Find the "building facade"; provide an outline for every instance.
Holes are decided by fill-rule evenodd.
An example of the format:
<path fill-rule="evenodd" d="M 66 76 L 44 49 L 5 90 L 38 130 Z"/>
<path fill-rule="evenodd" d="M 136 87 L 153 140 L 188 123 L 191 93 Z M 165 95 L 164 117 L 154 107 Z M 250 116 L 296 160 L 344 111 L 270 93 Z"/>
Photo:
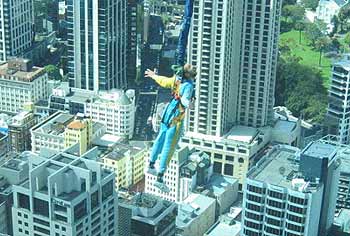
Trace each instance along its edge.
<path fill-rule="evenodd" d="M 329 96 L 328 107 L 325 122 L 326 127 L 328 127 L 328 133 L 339 136 L 339 142 L 345 144 L 349 144 L 350 140 L 350 100 L 347 94 L 349 93 L 350 89 L 349 87 L 350 83 L 350 54 L 345 56 L 343 60 L 337 62 L 333 65 L 331 83 L 329 91 Z"/>
<path fill-rule="evenodd" d="M 69 236 L 78 235 L 84 235 L 88 236 L 96 235 L 107 236 L 116 234 L 117 226 L 117 211 L 118 199 L 117 194 L 114 189 L 114 173 L 101 168 L 100 164 L 86 156 L 79 157 L 66 153 L 60 153 L 53 156 L 49 159 L 38 155 L 30 154 L 30 162 L 34 164 L 30 166 L 29 173 L 29 178 L 25 181 L 13 187 L 14 204 L 12 208 L 13 230 L 14 235 L 22 236 L 27 235 L 65 235 Z"/>
<path fill-rule="evenodd" d="M 197 68 L 198 78 L 196 81 L 196 99 L 194 103 L 194 109 L 189 110 L 189 131 L 208 135 L 221 136 L 234 124 L 236 117 L 236 110 L 239 74 L 239 56 L 243 6 L 243 1 L 219 0 L 194 0 L 193 24 L 189 39 L 189 43 L 188 62 Z"/>
<path fill-rule="evenodd" d="M 290 236 L 299 235 L 311 236 L 326 235 L 330 229 L 334 218 L 339 172 L 339 164 L 337 159 L 336 150 L 333 146 L 321 143 L 315 142 L 306 147 L 301 153 L 297 148 L 282 145 L 276 146 L 255 166 L 250 170 L 244 187 L 242 228 L 241 235 L 247 236 L 267 234 L 272 235 L 286 235 Z"/>
<path fill-rule="evenodd" d="M 0 0 L 1 10 L 1 15 L 0 20 L 3 24 L 0 24 L 0 61 L 4 62 L 12 57 L 19 56 L 24 52 L 31 47 L 34 40 L 34 31 L 33 27 L 34 23 L 34 17 L 33 0 L 17 0 L 13 1 L 7 0 Z"/>
<path fill-rule="evenodd" d="M 269 1 L 271 0 L 244 0 L 242 35 L 240 77 L 238 103 L 238 107 L 237 111 L 238 115 L 237 120 L 239 124 L 254 127 L 263 127 L 273 122 L 273 112 L 277 64 L 278 44 L 280 29 L 280 23 L 282 0 Z"/>
<path fill-rule="evenodd" d="M 115 135 L 131 139 L 133 135 L 134 131 L 135 119 L 135 113 L 136 109 L 135 102 L 136 99 L 134 90 L 129 90 L 125 92 L 121 90 L 114 90 L 116 91 L 104 92 L 100 93 L 92 99 L 86 104 L 86 108 L 85 115 L 92 118 L 93 121 L 101 123 L 106 126 L 106 132 Z"/>
<path fill-rule="evenodd" d="M 110 170 L 116 173 L 115 187 L 116 189 L 125 188 L 129 188 L 133 185 L 141 181 L 144 176 L 144 168 L 145 160 L 147 160 L 148 155 L 148 149 L 130 145 L 122 144 L 119 143 L 114 146 L 110 152 L 108 150 L 108 154 L 102 157 L 100 161 L 102 162 L 105 168 Z"/>
<path fill-rule="evenodd" d="M 34 126 L 30 131 L 32 144 L 31 148 L 32 152 L 36 153 L 40 153 L 41 149 L 48 149 L 56 151 L 62 151 L 71 145 L 79 143 L 79 150 L 81 154 L 82 154 L 91 147 L 91 141 L 95 138 L 102 136 L 105 132 L 105 127 L 101 124 L 96 122 L 92 122 L 89 118 L 71 115 L 67 113 L 61 112 L 57 112 L 46 119 Z"/>
<path fill-rule="evenodd" d="M 346 5 L 348 2 L 348 0 L 320 0 L 318 5 L 316 9 L 316 18 L 319 20 L 321 20 L 327 24 L 329 24 L 328 25 L 333 23 L 332 20 L 335 17 L 333 16 L 338 16 L 338 14 L 342 7 Z"/>
<path fill-rule="evenodd" d="M 33 67 L 30 61 L 22 59 L 13 59 L 4 64 L 0 65 L 0 94 L 1 98 L 0 107 L 0 111 L 14 114 L 20 111 L 25 103 L 35 103 L 40 100 L 48 98 L 48 91 L 47 86 L 48 78 L 47 74 L 43 68 Z"/>
<path fill-rule="evenodd" d="M 115 88 L 125 88 L 127 83 L 126 78 L 126 49 L 127 45 L 126 40 L 126 25 L 127 0 L 92 1 L 80 0 L 67 0 L 67 17 L 68 27 L 67 31 L 68 43 L 68 75 L 70 86 L 83 89 L 96 91 L 103 90 L 109 90 Z"/>
<path fill-rule="evenodd" d="M 119 229 L 118 236 L 147 236 L 151 235 L 158 236 L 175 236 L 175 230 L 176 212 L 177 208 L 175 203 L 170 202 L 146 193 L 139 193 L 133 196 L 127 195 L 119 199 Z"/>
<path fill-rule="evenodd" d="M 8 125 L 9 129 L 8 139 L 9 141 L 9 148 L 11 151 L 19 153 L 25 151 L 31 150 L 31 142 L 30 129 L 37 124 L 37 120 L 33 113 L 29 112 L 20 112 L 19 114 L 13 117 L 10 121 Z"/>
<path fill-rule="evenodd" d="M 203 235 L 215 222 L 215 217 L 216 203 L 215 199 L 199 194 L 192 194 L 184 201 L 178 205 L 178 213 L 176 221 L 177 234 L 183 236 Z"/>

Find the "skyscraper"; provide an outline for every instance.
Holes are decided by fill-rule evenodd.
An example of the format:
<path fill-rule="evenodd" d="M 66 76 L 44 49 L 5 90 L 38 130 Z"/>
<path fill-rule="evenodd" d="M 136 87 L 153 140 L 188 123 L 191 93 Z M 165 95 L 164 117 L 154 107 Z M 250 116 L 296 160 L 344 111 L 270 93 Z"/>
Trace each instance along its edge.
<path fill-rule="evenodd" d="M 193 24 L 190 36 L 189 43 L 188 62 L 197 67 L 198 74 L 198 78 L 196 82 L 196 100 L 194 104 L 194 109 L 190 110 L 189 115 L 189 131 L 204 134 L 219 136 L 223 135 L 231 126 L 236 121 L 236 108 L 238 88 L 239 72 L 239 56 L 243 6 L 242 1 L 224 0 L 194 0 L 194 7 Z"/>
<path fill-rule="evenodd" d="M 221 136 L 233 125 L 237 124 L 259 128 L 270 124 L 273 118 L 274 92 L 276 70 L 281 8 L 281 1 L 259 0 L 230 1 L 224 0 L 202 1 L 194 0 L 194 17 L 192 31 L 189 42 L 190 46 L 188 61 L 197 67 L 199 74 L 196 84 L 196 99 L 194 109 L 190 111 L 189 131 L 209 135 Z"/>
<path fill-rule="evenodd" d="M 68 75 L 71 87 L 75 87 L 94 91 L 103 90 L 109 90 L 113 88 L 122 88 L 126 87 L 126 11 L 126 0 L 108 0 L 104 1 L 92 0 L 67 0 L 68 42 L 68 58 L 69 62 L 68 69 Z"/>
<path fill-rule="evenodd" d="M 0 0 L 1 10 L 0 20 L 3 24 L 0 24 L 0 61 L 3 62 L 7 60 L 11 57 L 17 56 L 21 54 L 26 50 L 31 47 L 33 40 L 33 26 L 34 22 L 33 1 L 31 0 Z"/>
<path fill-rule="evenodd" d="M 239 124 L 248 126 L 261 127 L 270 124 L 273 119 L 273 113 L 277 59 L 279 32 L 280 30 L 281 0 L 245 0 L 244 2 L 241 55 L 240 77 L 237 115 Z"/>
<path fill-rule="evenodd" d="M 349 124 L 350 120 L 350 104 L 348 94 L 350 90 L 349 86 L 350 82 L 350 54 L 344 57 L 341 61 L 336 62 L 333 66 L 331 82 L 329 92 L 329 101 L 327 113 L 325 119 L 325 123 L 328 127 L 328 133 L 334 134 L 339 136 L 339 142 L 345 144 L 349 144 L 350 140 L 350 128 Z"/>

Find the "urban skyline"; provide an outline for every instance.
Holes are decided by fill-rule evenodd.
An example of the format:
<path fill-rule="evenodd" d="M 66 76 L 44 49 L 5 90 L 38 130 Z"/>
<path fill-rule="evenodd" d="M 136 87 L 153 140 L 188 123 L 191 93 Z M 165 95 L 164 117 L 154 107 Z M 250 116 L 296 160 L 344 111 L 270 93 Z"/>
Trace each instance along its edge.
<path fill-rule="evenodd" d="M 350 2 L 345 0 L 65 0 L 0 0 L 0 235 L 13 236 L 255 236 L 350 236 L 350 136 L 348 95 L 350 79 Z"/>

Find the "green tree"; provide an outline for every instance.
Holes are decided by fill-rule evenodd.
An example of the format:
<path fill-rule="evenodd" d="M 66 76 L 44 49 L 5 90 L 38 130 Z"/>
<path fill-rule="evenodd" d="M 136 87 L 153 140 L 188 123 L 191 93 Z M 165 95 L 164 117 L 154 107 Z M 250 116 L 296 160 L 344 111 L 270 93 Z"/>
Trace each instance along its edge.
<path fill-rule="evenodd" d="M 325 37 L 321 37 L 316 40 L 315 45 L 315 46 L 319 52 L 319 66 L 323 65 L 322 64 L 322 55 L 325 50 L 331 43 L 331 42 L 328 37 L 324 36 Z"/>
<path fill-rule="evenodd" d="M 303 115 L 305 119 L 310 120 L 313 122 L 321 123 L 325 113 L 327 105 L 327 91 L 323 84 L 322 76 L 319 70 L 316 70 L 311 67 L 300 64 L 301 59 L 289 54 L 279 56 L 278 60 L 275 95 L 276 101 L 276 105 L 286 106 L 290 110 L 297 116 Z"/>
<path fill-rule="evenodd" d="M 346 33 L 346 34 L 344 38 L 344 43 L 348 45 L 349 47 L 350 45 L 350 32 Z"/>
<path fill-rule="evenodd" d="M 309 8 L 313 10 L 316 10 L 317 6 L 318 6 L 319 0 L 302 0 L 302 2 L 305 7 L 305 8 Z"/>
<path fill-rule="evenodd" d="M 350 20 L 350 6 L 349 6 L 350 4 L 348 4 L 348 5 L 340 9 L 338 16 L 339 25 L 340 27 L 340 32 L 344 32 L 346 24 L 347 24 L 348 20 Z"/>
<path fill-rule="evenodd" d="M 45 66 L 45 69 L 48 74 L 49 79 L 58 80 L 62 81 L 63 79 L 62 75 L 61 75 L 58 67 L 54 65 L 49 65 Z"/>
<path fill-rule="evenodd" d="M 316 41 L 320 38 L 324 36 L 320 29 L 318 25 L 314 23 L 309 23 L 308 25 L 307 23 L 305 30 L 306 28 L 306 34 L 308 38 L 311 42 L 311 45 L 314 46 L 315 46 Z"/>

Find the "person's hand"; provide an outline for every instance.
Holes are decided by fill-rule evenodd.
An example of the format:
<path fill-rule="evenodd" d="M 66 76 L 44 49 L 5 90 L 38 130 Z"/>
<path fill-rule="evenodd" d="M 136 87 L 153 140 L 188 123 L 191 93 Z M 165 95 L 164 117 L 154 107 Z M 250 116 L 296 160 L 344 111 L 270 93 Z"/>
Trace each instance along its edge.
<path fill-rule="evenodd" d="M 151 78 L 156 75 L 155 71 L 153 71 L 149 69 L 148 68 L 145 72 L 145 75 L 143 76 L 150 78 Z"/>

